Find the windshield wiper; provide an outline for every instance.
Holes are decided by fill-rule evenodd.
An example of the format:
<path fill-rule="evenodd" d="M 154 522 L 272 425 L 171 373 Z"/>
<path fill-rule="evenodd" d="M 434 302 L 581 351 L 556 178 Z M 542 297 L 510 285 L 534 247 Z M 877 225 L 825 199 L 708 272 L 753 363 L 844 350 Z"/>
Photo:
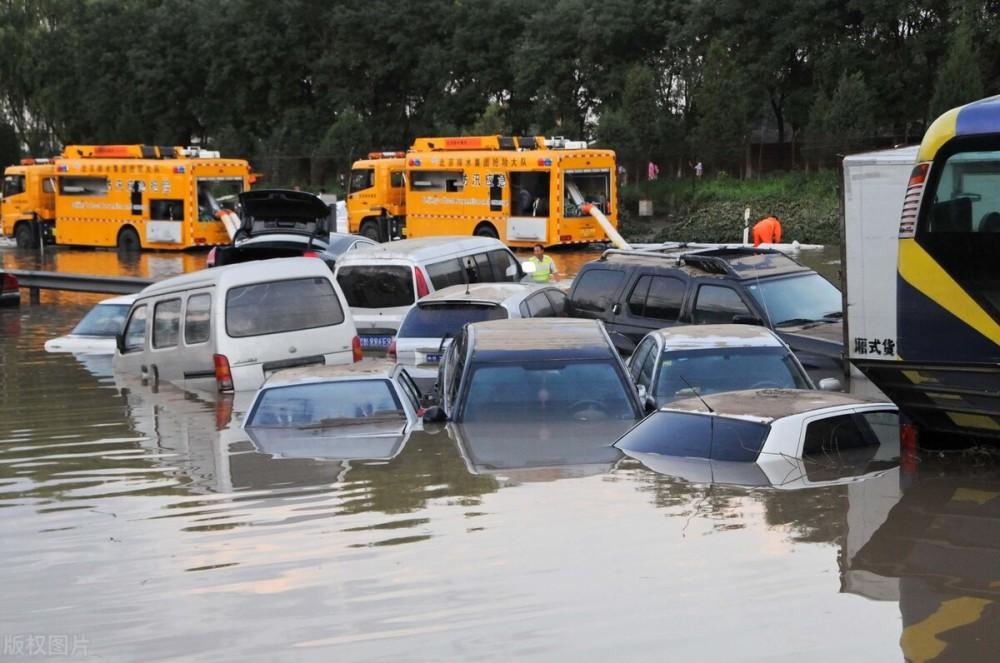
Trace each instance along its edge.
<path fill-rule="evenodd" d="M 808 324 L 810 323 L 821 322 L 818 320 L 806 318 L 790 318 L 777 323 L 773 326 L 778 327 L 800 325 Z"/>

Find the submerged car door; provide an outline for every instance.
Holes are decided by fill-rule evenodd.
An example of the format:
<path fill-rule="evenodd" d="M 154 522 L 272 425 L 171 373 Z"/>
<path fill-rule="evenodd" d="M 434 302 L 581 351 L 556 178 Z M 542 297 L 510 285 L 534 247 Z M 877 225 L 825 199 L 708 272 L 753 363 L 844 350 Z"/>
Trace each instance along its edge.
<path fill-rule="evenodd" d="M 684 300 L 687 287 L 685 279 L 679 276 L 661 274 L 648 270 L 640 270 L 635 273 L 629 288 L 620 299 L 612 324 L 615 331 L 627 337 L 634 343 L 638 343 L 647 332 L 669 326 L 677 323 Z"/>

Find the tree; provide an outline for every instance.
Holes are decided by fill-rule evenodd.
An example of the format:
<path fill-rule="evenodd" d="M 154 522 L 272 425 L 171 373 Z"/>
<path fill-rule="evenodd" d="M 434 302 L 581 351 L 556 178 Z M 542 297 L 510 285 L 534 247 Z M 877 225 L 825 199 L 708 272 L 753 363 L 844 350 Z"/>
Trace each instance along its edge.
<path fill-rule="evenodd" d="M 952 37 L 948 56 L 938 73 L 934 86 L 934 90 L 930 104 L 930 114 L 933 119 L 950 109 L 984 97 L 983 79 L 977 55 L 970 32 L 965 21 L 959 24 Z"/>
<path fill-rule="evenodd" d="M 695 125 L 690 135 L 692 149 L 699 160 L 718 169 L 729 167 L 738 168 L 739 159 L 747 146 L 748 126 L 752 113 L 752 86 L 734 60 L 732 55 L 721 41 L 715 41 L 709 48 L 704 60 L 702 79 L 693 92 L 693 112 L 695 116 Z"/>
<path fill-rule="evenodd" d="M 817 94 L 810 115 L 807 148 L 808 156 L 821 161 L 828 161 L 834 157 L 858 151 L 868 146 L 875 132 L 875 102 L 861 73 L 857 72 L 851 74 L 843 73 L 831 98 L 821 90 Z"/>

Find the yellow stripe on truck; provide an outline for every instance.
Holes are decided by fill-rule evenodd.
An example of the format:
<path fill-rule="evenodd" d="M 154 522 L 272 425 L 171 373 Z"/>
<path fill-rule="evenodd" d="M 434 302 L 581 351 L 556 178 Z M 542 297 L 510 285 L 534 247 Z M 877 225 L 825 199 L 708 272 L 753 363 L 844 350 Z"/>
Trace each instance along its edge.
<path fill-rule="evenodd" d="M 957 119 L 961 108 L 956 108 L 948 111 L 935 120 L 927 130 L 919 148 L 916 162 L 932 161 L 942 145 L 955 136 L 956 132 Z"/>
<path fill-rule="evenodd" d="M 941 307 L 995 343 L 1000 344 L 1000 325 L 978 304 L 965 291 L 914 239 L 899 239 L 899 273 L 902 278 Z"/>

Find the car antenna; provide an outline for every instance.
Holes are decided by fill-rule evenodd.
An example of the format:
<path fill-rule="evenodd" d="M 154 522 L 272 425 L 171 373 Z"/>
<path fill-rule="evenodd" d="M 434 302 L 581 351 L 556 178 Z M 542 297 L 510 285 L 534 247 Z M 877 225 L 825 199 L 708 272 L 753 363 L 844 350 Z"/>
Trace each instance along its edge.
<path fill-rule="evenodd" d="M 678 374 L 678 377 L 693 391 L 696 396 L 707 409 L 710 413 L 715 414 L 715 411 L 711 407 L 702 397 L 698 390 L 685 379 L 683 375 Z"/>

